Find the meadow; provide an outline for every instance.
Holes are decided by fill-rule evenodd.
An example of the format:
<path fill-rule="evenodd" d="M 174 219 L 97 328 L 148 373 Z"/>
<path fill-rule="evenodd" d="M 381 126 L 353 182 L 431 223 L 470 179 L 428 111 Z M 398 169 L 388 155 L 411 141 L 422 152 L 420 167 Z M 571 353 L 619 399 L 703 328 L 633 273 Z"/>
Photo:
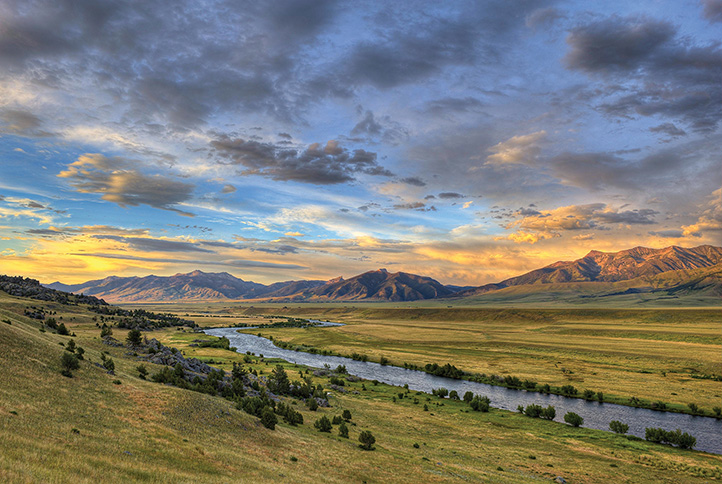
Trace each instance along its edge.
<path fill-rule="evenodd" d="M 273 432 L 261 426 L 256 418 L 239 411 L 231 401 L 140 379 L 136 368 L 139 362 L 128 348 L 107 346 L 101 342 L 94 315 L 81 306 L 66 306 L 0 295 L 0 321 L 0 335 L 2 384 L 0 388 L 0 481 L 5 482 L 366 482 L 548 482 L 561 475 L 570 483 L 635 482 L 704 482 L 722 478 L 722 457 L 633 440 L 607 432 L 569 426 L 494 409 L 488 413 L 471 412 L 466 404 L 372 382 L 345 382 L 344 391 L 332 391 L 331 407 L 310 411 L 301 403 L 296 408 L 304 415 L 304 424 L 296 428 L 280 423 Z M 224 349 L 190 346 L 198 339 L 211 339 L 185 328 L 166 328 L 145 333 L 183 351 L 187 357 L 199 357 L 229 371 L 233 362 L 244 362 L 244 356 Z M 71 337 L 56 334 L 23 314 L 30 305 L 54 312 L 75 335 L 72 339 L 86 350 L 84 361 L 71 379 L 60 375 L 60 357 Z M 351 410 L 350 439 L 341 438 L 335 426 L 331 433 L 318 433 L 312 423 L 322 415 L 333 416 Z M 227 317 L 191 318 L 201 325 L 216 325 L 266 320 L 255 316 L 224 313 Z M 278 362 L 254 357 L 243 365 L 267 376 Z M 376 451 L 359 450 L 357 439 L 362 430 L 370 430 L 376 438 Z M 115 360 L 115 376 L 96 366 L 104 353 Z M 339 329 L 359 331 L 366 323 L 347 318 L 350 325 Z M 291 379 L 306 369 L 283 363 Z M 126 331 L 114 327 L 114 337 L 124 342 Z M 328 377 L 314 377 L 314 381 L 328 386 Z M 160 367 L 146 363 L 152 375 Z"/>

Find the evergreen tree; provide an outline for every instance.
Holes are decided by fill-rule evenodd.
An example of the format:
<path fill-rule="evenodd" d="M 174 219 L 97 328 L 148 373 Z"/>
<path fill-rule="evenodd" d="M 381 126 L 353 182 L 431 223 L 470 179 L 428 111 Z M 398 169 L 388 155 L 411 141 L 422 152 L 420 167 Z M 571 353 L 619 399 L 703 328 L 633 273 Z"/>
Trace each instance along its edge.
<path fill-rule="evenodd" d="M 377 441 L 370 431 L 362 431 L 359 437 L 360 447 L 365 450 L 374 450 L 373 444 Z"/>

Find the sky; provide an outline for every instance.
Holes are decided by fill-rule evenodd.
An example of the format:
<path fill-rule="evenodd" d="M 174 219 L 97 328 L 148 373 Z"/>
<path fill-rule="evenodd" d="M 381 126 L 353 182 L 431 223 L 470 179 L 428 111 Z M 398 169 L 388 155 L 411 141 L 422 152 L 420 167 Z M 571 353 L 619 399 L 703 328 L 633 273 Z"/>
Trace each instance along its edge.
<path fill-rule="evenodd" d="M 478 285 L 502 280 L 556 261 L 579 259 L 591 250 L 617 251 L 635 247 L 722 245 L 722 0 L 549 1 L 243 1 L 0 0 L 0 272 L 71 284 L 110 276 L 168 275 L 195 270 L 223 272 L 257 282 L 348 277 L 377 268 L 427 275 L 447 284 Z"/>

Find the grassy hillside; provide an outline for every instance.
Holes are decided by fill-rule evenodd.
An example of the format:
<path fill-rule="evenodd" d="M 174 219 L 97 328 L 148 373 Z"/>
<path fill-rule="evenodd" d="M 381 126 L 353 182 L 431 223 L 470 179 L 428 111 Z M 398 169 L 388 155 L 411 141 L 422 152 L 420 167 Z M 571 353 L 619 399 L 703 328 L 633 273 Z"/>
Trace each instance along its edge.
<path fill-rule="evenodd" d="M 610 433 L 562 425 L 501 411 L 486 413 L 468 412 L 467 405 L 412 392 L 393 403 L 392 398 L 405 390 L 366 382 L 346 382 L 347 393 L 333 392 L 332 407 L 312 412 L 298 404 L 306 423 L 296 428 L 280 423 L 273 432 L 261 426 L 256 418 L 239 411 L 227 400 L 138 379 L 137 360 L 126 348 L 103 345 L 91 314 L 83 306 L 69 306 L 11 297 L 0 292 L 0 321 L 0 341 L 0 481 L 5 482 L 416 482 L 548 482 L 559 474 L 570 483 L 635 482 L 705 482 L 712 478 L 722 479 L 722 457 L 630 440 Z M 71 337 L 40 331 L 41 322 L 23 316 L 29 306 L 43 307 L 45 311 L 55 311 L 87 352 L 73 378 L 61 376 L 60 357 Z M 243 356 L 223 349 L 189 346 L 199 335 L 172 328 L 149 334 L 182 349 L 187 355 L 213 361 L 225 369 Z M 339 415 L 346 408 L 353 414 L 349 441 L 338 436 L 337 428 L 330 434 L 317 432 L 311 424 L 321 415 Z M 356 440 L 361 430 L 370 430 L 377 438 L 376 450 L 369 452 L 358 449 Z M 96 365 L 104 351 L 115 361 L 117 375 L 110 375 Z M 247 366 L 266 376 L 276 363 L 254 358 Z M 291 378 L 302 368 L 285 365 Z M 113 336 L 122 341 L 125 333 L 117 328 Z M 148 364 L 152 374 L 158 367 Z M 326 378 L 315 378 L 327 385 Z"/>

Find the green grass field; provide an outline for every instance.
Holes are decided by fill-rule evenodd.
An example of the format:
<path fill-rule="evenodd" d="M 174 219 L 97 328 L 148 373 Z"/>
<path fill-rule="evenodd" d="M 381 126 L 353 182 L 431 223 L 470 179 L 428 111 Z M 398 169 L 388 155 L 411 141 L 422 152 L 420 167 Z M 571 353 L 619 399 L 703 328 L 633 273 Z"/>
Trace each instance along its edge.
<path fill-rule="evenodd" d="M 0 323 L 0 375 L 0 482 L 298 482 L 409 482 L 549 482 L 558 474 L 571 483 L 638 482 L 705 482 L 722 479 L 722 457 L 635 441 L 606 432 L 568 426 L 498 410 L 485 413 L 470 412 L 465 404 L 413 392 L 394 403 L 391 398 L 405 390 L 367 382 L 347 383 L 345 393 L 333 392 L 332 407 L 313 412 L 298 404 L 306 422 L 296 429 L 280 423 L 273 432 L 223 399 L 142 380 L 135 369 L 139 361 L 126 349 L 102 345 L 94 320 L 84 308 L 14 298 L 0 293 L 0 318 L 13 324 Z M 40 331 L 41 324 L 22 315 L 25 307 L 35 305 L 54 311 L 76 336 L 73 340 L 86 349 L 86 359 L 72 379 L 60 375 L 60 357 L 70 337 Z M 226 350 L 188 346 L 199 335 L 170 328 L 147 333 L 182 350 L 188 356 L 211 359 L 226 370 L 243 356 Z M 353 414 L 349 441 L 338 436 L 336 427 L 330 434 L 316 432 L 312 422 L 321 415 L 339 415 L 346 408 Z M 369 429 L 377 439 L 376 450 L 367 453 L 356 446 L 360 431 Z M 94 365 L 106 350 L 116 363 L 116 375 L 110 375 Z M 339 329 L 353 329 L 352 338 L 371 337 L 380 329 L 358 332 L 368 321 Z M 266 376 L 277 362 L 256 360 L 248 365 Z M 237 318 L 207 318 L 201 322 L 227 325 Z M 303 369 L 285 364 L 292 380 Z M 125 332 L 116 328 L 114 336 L 122 342 Z"/>

